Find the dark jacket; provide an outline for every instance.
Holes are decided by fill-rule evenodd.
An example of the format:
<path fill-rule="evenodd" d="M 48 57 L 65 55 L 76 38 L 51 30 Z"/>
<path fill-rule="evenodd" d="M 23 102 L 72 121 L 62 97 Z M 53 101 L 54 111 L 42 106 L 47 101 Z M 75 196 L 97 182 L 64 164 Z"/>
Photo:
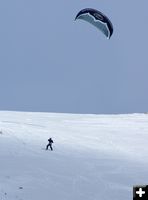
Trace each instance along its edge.
<path fill-rule="evenodd" d="M 48 140 L 48 141 L 50 145 L 54 142 L 53 141 L 50 137 Z"/>

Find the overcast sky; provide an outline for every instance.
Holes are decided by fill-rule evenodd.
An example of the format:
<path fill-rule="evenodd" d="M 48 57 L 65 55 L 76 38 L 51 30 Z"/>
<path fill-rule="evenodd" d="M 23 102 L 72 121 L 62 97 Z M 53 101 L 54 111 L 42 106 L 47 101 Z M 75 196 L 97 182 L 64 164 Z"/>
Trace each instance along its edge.
<path fill-rule="evenodd" d="M 55 112 L 86 113 L 123 113 L 144 112 L 148 112 L 148 41 L 147 37 L 148 33 L 148 14 L 147 10 L 148 6 L 148 2 L 145 0 L 138 1 L 132 0 L 116 1 L 118 0 L 73 0 L 75 1 L 63 0 L 2 0 L 0 3 L 0 98 L 0 110 L 34 111 Z M 95 8 L 106 14 L 112 22 L 114 27 L 114 33 L 109 41 L 103 34 L 90 24 L 81 20 L 74 21 L 76 14 L 82 9 L 87 7 Z"/>

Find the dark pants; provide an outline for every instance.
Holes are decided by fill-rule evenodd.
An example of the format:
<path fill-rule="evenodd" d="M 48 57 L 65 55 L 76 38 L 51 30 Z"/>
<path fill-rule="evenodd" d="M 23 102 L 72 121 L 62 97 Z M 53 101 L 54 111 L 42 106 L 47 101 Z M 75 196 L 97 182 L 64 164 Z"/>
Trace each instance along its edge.
<path fill-rule="evenodd" d="M 52 152 L 52 149 L 53 151 L 52 144 L 49 144 L 46 146 L 46 149 L 47 151 L 49 146 Z"/>

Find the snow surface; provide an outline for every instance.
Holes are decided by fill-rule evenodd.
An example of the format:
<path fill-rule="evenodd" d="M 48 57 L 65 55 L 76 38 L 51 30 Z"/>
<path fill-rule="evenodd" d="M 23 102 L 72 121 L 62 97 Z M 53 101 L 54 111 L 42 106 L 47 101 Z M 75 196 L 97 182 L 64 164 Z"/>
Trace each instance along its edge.
<path fill-rule="evenodd" d="M 72 114 L 38 113 L 16 112 L 1 111 L 0 116 L 0 200 L 91 200 L 132 200 L 132 189 L 133 185 L 148 184 L 148 114 L 107 115 L 84 115 Z M 45 151 L 48 137 L 52 137 L 54 141 L 54 151 Z"/>

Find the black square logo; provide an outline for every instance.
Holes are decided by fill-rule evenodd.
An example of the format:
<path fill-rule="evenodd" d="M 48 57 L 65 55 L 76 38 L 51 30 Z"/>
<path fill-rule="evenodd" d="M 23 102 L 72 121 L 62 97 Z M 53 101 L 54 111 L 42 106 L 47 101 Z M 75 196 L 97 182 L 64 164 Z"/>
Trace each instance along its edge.
<path fill-rule="evenodd" d="M 136 185 L 138 186 L 134 186 L 133 189 L 133 200 L 148 200 L 148 185 Z"/>

